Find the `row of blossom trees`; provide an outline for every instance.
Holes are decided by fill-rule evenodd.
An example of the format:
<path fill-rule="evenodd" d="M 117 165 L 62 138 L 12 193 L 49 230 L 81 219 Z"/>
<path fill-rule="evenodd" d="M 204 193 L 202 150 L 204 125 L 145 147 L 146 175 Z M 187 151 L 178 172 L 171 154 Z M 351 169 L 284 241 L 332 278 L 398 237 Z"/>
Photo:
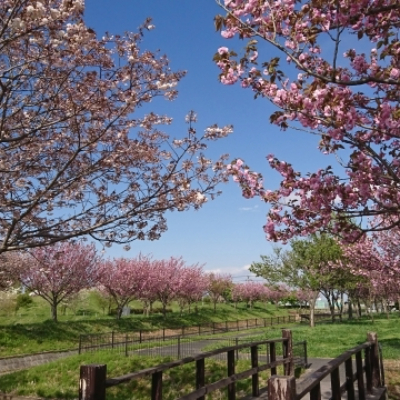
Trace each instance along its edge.
<path fill-rule="evenodd" d="M 168 259 L 159 260 L 143 255 L 132 258 L 118 258 L 103 260 L 97 255 L 94 245 L 90 245 L 79 242 L 60 242 L 53 245 L 34 249 L 20 253 L 3 254 L 4 275 L 8 277 L 4 282 L 20 281 L 25 288 L 36 293 L 50 304 L 52 318 L 57 322 L 57 312 L 59 304 L 86 288 L 96 288 L 103 294 L 113 300 L 117 308 L 117 317 L 121 318 L 123 308 L 133 300 L 143 301 L 144 310 L 148 315 L 155 301 L 159 301 L 162 306 L 162 313 L 166 315 L 168 305 L 173 301 L 177 301 L 182 312 L 186 306 L 190 312 L 191 305 L 207 295 L 215 307 L 220 300 L 229 298 L 236 302 L 241 301 L 247 302 L 251 308 L 254 301 L 277 301 L 288 296 L 288 290 L 284 288 L 267 288 L 262 283 L 248 282 L 234 285 L 230 275 L 206 273 L 200 264 L 189 265 L 181 258 L 172 257 Z"/>

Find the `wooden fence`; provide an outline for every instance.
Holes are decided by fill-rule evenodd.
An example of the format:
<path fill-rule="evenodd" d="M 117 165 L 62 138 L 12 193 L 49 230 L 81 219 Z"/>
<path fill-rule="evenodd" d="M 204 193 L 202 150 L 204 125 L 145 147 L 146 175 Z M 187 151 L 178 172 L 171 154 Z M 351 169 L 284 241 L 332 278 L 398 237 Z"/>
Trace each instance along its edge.
<path fill-rule="evenodd" d="M 386 398 L 382 357 L 376 333 L 368 333 L 367 342 L 345 352 L 319 369 L 311 373 L 304 379 L 297 381 L 293 375 L 294 371 L 292 339 L 291 330 L 282 329 L 282 338 L 242 344 L 207 352 L 118 377 L 106 379 L 106 365 L 89 365 L 81 366 L 79 396 L 79 400 L 105 400 L 107 388 L 137 379 L 151 376 L 151 400 L 161 400 L 163 391 L 163 372 L 187 363 L 195 363 L 196 375 L 195 390 L 176 400 L 205 400 L 205 396 L 213 391 L 226 388 L 229 400 L 236 400 L 235 381 L 251 377 L 252 385 L 252 397 L 259 397 L 260 393 L 259 380 L 259 372 L 269 370 L 272 375 L 267 386 L 268 400 L 300 400 L 308 394 L 310 400 L 321 400 L 321 382 L 325 377 L 330 376 L 331 400 L 340 400 L 345 392 L 347 400 L 355 400 L 357 392 L 357 400 L 382 400 Z M 226 353 L 227 367 L 227 376 L 219 381 L 205 384 L 205 359 L 218 355 Z M 251 369 L 235 374 L 235 355 L 241 349 L 250 349 L 251 361 Z M 268 350 L 268 355 L 265 363 L 259 355 L 259 350 L 262 345 L 266 346 Z M 277 356 L 277 345 L 282 342 L 283 351 L 281 357 Z M 284 375 L 277 376 L 277 369 L 278 365 L 283 365 Z M 345 378 L 341 383 L 339 369 L 344 366 Z M 355 372 L 352 370 L 355 364 Z"/>
<path fill-rule="evenodd" d="M 81 366 L 79 396 L 79 400 L 106 400 L 106 389 L 132 380 L 151 376 L 151 400 L 161 400 L 163 389 L 163 372 L 188 363 L 195 363 L 196 373 L 196 380 L 195 384 L 196 390 L 176 400 L 204 400 L 206 395 L 214 391 L 226 388 L 229 400 L 236 400 L 235 381 L 251 377 L 252 385 L 252 394 L 256 397 L 260 395 L 259 380 L 259 373 L 269 369 L 272 375 L 276 375 L 278 366 L 282 365 L 285 375 L 293 374 L 292 334 L 290 330 L 282 329 L 282 338 L 241 344 L 234 346 L 226 347 L 167 363 L 119 377 L 106 379 L 106 365 L 89 365 Z M 226 353 L 227 369 L 227 376 L 219 381 L 205 384 L 205 359 L 213 357 L 222 353 Z M 240 350 L 250 348 L 251 368 L 235 374 L 235 354 Z M 266 346 L 268 353 L 268 357 L 260 357 L 259 350 L 261 346 Z M 277 356 L 277 346 L 282 342 L 282 357 Z"/>
<path fill-rule="evenodd" d="M 96 334 L 80 335 L 79 346 L 78 350 L 79 354 L 88 351 L 110 348 L 110 349 L 125 348 L 129 345 L 139 344 L 146 341 L 159 341 L 176 340 L 178 337 L 183 338 L 198 335 L 206 335 L 245 330 L 282 324 L 298 322 L 298 318 L 294 315 L 287 316 L 264 318 L 217 322 L 188 327 L 183 327 L 176 329 L 168 329 L 164 328 L 156 331 L 146 331 L 142 330 L 131 332 L 112 332 L 100 334 Z"/>
<path fill-rule="evenodd" d="M 331 400 L 340 400 L 343 393 L 346 393 L 346 400 L 358 400 L 382 400 L 386 398 L 386 389 L 384 385 L 384 372 L 382 358 L 378 342 L 376 333 L 368 333 L 366 342 L 345 352 L 335 359 L 330 361 L 324 366 L 312 373 L 298 384 L 293 376 L 272 376 L 268 382 L 268 400 L 300 400 L 309 393 L 310 400 L 321 400 L 321 381 L 330 374 L 331 390 Z M 343 383 L 340 382 L 340 377 L 339 368 L 344 366 L 345 374 L 345 378 Z M 355 372 L 353 372 L 354 362 L 355 360 Z M 354 382 L 357 382 L 355 389 Z"/>

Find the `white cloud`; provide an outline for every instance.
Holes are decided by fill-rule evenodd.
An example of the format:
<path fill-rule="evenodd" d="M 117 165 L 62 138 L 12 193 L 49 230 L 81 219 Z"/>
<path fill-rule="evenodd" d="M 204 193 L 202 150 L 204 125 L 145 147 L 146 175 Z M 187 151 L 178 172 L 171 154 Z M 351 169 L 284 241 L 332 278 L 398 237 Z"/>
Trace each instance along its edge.
<path fill-rule="evenodd" d="M 248 280 L 255 281 L 265 282 L 264 278 L 256 277 L 249 269 L 252 264 L 247 264 L 241 267 L 231 267 L 221 268 L 210 270 L 205 270 L 206 273 L 225 274 L 229 274 L 232 278 L 235 283 L 244 282 Z"/>
<path fill-rule="evenodd" d="M 241 211 L 242 211 L 249 212 L 247 211 L 253 212 L 258 211 L 258 207 L 260 206 L 256 205 L 252 207 L 242 207 L 238 209 Z"/>

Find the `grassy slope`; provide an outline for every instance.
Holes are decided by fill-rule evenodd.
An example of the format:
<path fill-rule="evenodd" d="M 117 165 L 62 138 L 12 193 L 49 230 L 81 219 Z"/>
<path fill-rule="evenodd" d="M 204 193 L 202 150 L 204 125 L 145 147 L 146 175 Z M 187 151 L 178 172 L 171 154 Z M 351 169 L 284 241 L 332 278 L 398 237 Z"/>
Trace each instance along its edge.
<path fill-rule="evenodd" d="M 79 316 L 71 313 L 61 317 L 58 323 L 43 318 L 44 314 L 48 316 L 48 305 L 40 299 L 35 298 L 35 306 L 16 315 L 4 316 L 0 317 L 0 357 L 4 357 L 19 354 L 27 354 L 44 351 L 77 348 L 80 334 L 97 333 L 116 331 L 132 331 L 168 328 L 178 328 L 184 326 L 190 326 L 212 322 L 252 318 L 263 318 L 287 314 L 286 310 L 281 310 L 272 305 L 258 304 L 251 310 L 246 308 L 244 304 L 240 305 L 238 309 L 228 304 L 218 304 L 216 313 L 210 305 L 198 305 L 197 312 L 184 312 L 181 317 L 177 307 L 174 303 L 171 311 L 165 319 L 159 314 L 154 314 L 149 317 L 138 314 L 125 317 L 120 320 L 99 313 L 95 306 L 89 302 L 84 308 L 94 316 Z M 137 310 L 140 304 L 136 304 Z"/>

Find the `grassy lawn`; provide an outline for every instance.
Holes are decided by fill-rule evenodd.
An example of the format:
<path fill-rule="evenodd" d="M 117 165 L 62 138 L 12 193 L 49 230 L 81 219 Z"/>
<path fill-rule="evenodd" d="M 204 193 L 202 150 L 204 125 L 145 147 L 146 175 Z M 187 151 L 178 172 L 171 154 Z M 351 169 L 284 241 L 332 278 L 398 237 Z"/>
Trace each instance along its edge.
<path fill-rule="evenodd" d="M 108 376 L 113 377 L 146 368 L 168 360 L 164 358 L 150 358 L 124 357 L 117 353 L 105 352 L 83 354 L 63 359 L 25 371 L 21 371 L 5 375 L 0 377 L 0 386 L 4 392 L 50 398 L 70 399 L 76 398 L 78 387 L 79 366 L 83 364 L 100 363 L 107 364 Z M 367 332 L 374 331 L 378 333 L 378 338 L 382 344 L 384 360 L 390 368 L 386 372 L 387 381 L 391 394 L 391 399 L 399 399 L 400 387 L 399 371 L 400 365 L 400 332 L 399 328 L 400 318 L 396 316 L 388 320 L 384 318 L 376 319 L 374 323 L 366 320 L 337 323 L 320 323 L 313 329 L 303 326 L 292 326 L 294 341 L 306 339 L 308 343 L 309 357 L 335 357 L 344 351 L 365 341 Z M 188 364 L 165 374 L 165 399 L 174 399 L 194 389 L 195 371 L 193 364 Z M 107 391 L 107 399 L 149 399 L 150 383 L 149 377 L 144 379 L 120 385 Z M 207 382 L 222 378 L 226 370 L 226 363 L 210 360 L 206 367 Z M 267 334 L 253 337 L 257 339 L 281 337 L 281 331 L 277 329 L 268 329 Z M 251 383 L 248 379 L 238 383 L 238 390 L 244 394 L 251 392 Z M 241 360 L 236 368 L 238 372 L 249 368 L 248 361 Z M 208 399 L 224 399 L 225 391 L 216 393 Z M 265 373 L 261 379 L 264 386 L 268 377 Z"/>
<path fill-rule="evenodd" d="M 49 305 L 40 298 L 34 297 L 34 303 L 30 308 L 12 312 L 6 307 L 1 307 L 2 303 L 0 299 L 0 357 L 22 354 L 27 354 L 44 351 L 71 349 L 77 348 L 80 334 L 114 332 L 124 332 L 144 330 L 155 330 L 163 328 L 172 329 L 191 326 L 213 322 L 241 320 L 256 318 L 266 318 L 287 315 L 287 310 L 268 304 L 256 303 L 252 309 L 248 309 L 245 304 L 239 304 L 238 309 L 230 304 L 218 304 L 216 312 L 210 304 L 197 304 L 196 310 L 193 305 L 191 312 L 186 311 L 181 315 L 177 305 L 173 303 L 166 318 L 157 313 L 146 316 L 142 314 L 132 314 L 119 320 L 114 317 L 105 315 L 89 296 L 74 308 L 68 309 L 65 315 L 60 314 L 60 321 L 56 323 L 49 319 Z M 140 302 L 134 302 L 130 305 L 136 310 L 140 311 Z"/>
<path fill-rule="evenodd" d="M 169 358 L 155 358 L 147 359 L 143 357 L 117 357 L 111 353 L 102 352 L 95 354 L 89 354 L 71 357 L 27 370 L 0 376 L 0 386 L 4 392 L 24 396 L 38 396 L 43 398 L 60 399 L 77 399 L 80 365 L 96 363 L 107 364 L 107 376 L 112 377 L 120 376 L 126 373 L 139 370 L 172 360 Z M 165 372 L 163 376 L 163 399 L 173 400 L 195 390 L 195 370 L 193 362 Z M 150 398 L 151 376 L 107 389 L 107 400 L 126 400 L 130 399 L 143 400 Z M 206 360 L 206 383 L 210 383 L 226 377 L 226 362 L 214 360 Z M 251 391 L 251 380 L 247 379 L 237 382 L 238 398 Z M 250 368 L 250 360 L 240 360 L 236 366 L 236 371 L 240 372 Z M 208 400 L 226 399 L 226 389 L 212 393 Z M 261 373 L 260 383 L 265 386 L 268 378 L 268 373 Z"/>

